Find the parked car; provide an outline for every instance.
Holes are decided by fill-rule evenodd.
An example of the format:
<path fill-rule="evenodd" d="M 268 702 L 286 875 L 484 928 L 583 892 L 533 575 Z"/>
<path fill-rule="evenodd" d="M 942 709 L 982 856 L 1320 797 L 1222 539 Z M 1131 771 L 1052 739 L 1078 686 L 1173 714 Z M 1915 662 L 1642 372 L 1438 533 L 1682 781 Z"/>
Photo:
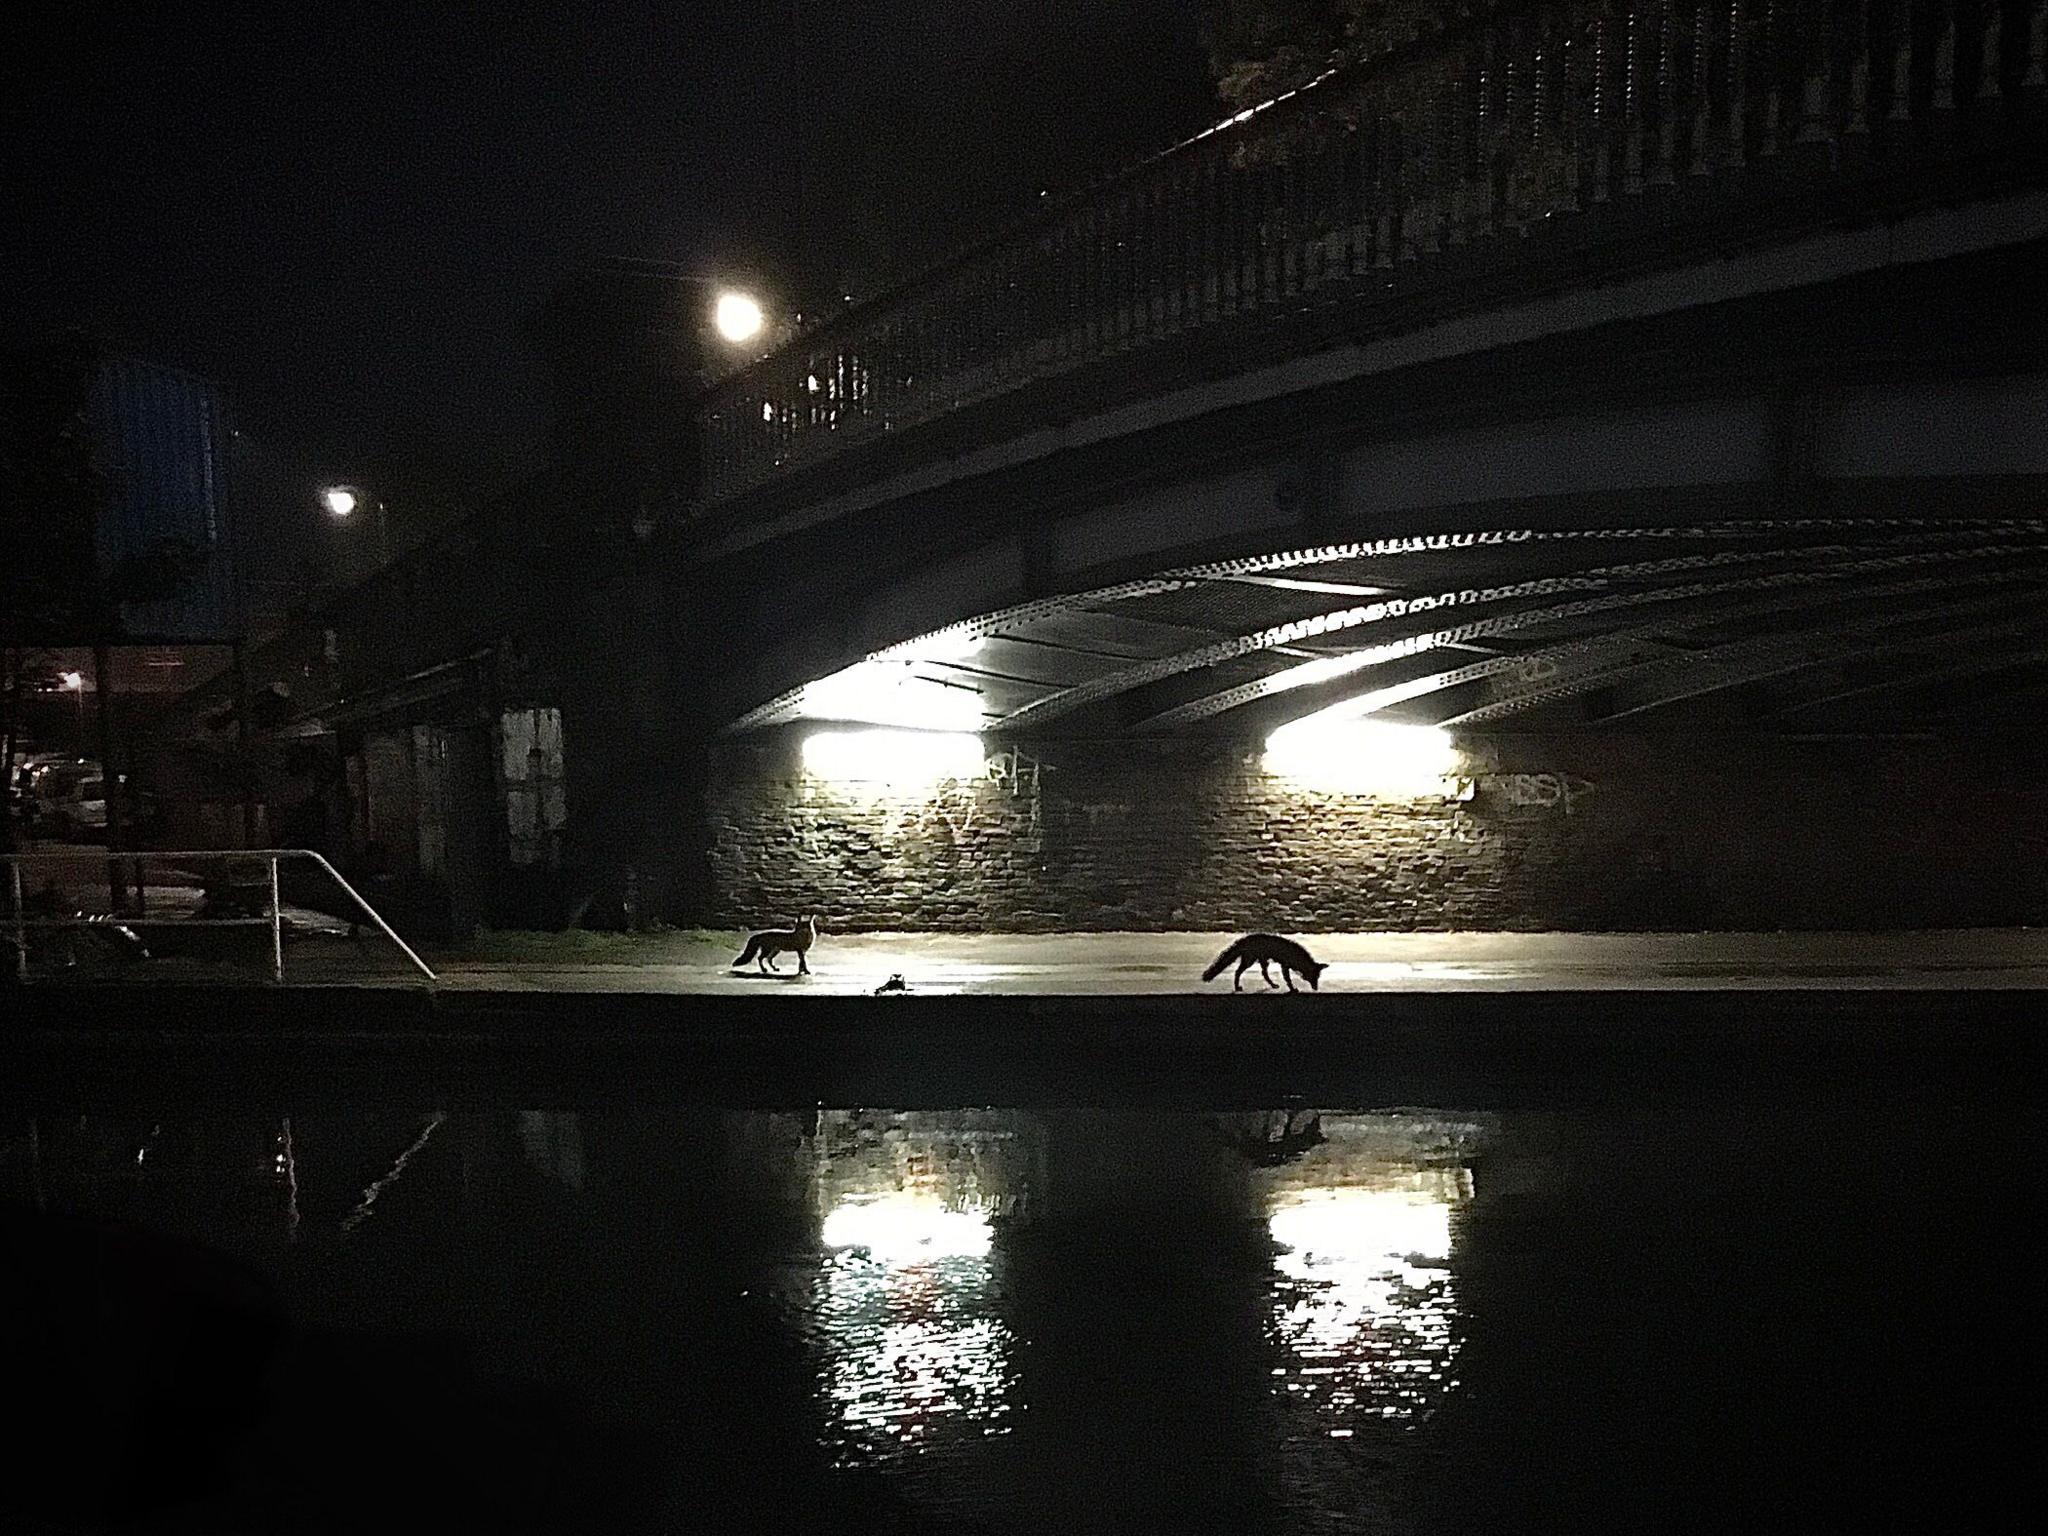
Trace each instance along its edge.
<path fill-rule="evenodd" d="M 59 839 L 96 840 L 105 837 L 108 817 L 105 777 L 98 764 L 89 760 L 68 760 L 47 765 L 35 775 L 28 790 L 33 811 L 32 822 L 38 834 Z M 130 786 L 127 808 L 131 829 L 139 829 L 153 822 L 156 812 L 154 796 Z"/>
<path fill-rule="evenodd" d="M 47 802 L 52 829 L 59 838 L 72 838 L 94 834 L 104 835 L 107 823 L 107 811 L 104 776 L 73 780 Z"/>
<path fill-rule="evenodd" d="M 25 758 L 19 766 L 13 788 L 23 827 L 34 835 L 55 835 L 53 819 L 59 803 L 69 797 L 76 785 L 84 780 L 101 777 L 97 761 L 62 754 L 42 753 Z"/>

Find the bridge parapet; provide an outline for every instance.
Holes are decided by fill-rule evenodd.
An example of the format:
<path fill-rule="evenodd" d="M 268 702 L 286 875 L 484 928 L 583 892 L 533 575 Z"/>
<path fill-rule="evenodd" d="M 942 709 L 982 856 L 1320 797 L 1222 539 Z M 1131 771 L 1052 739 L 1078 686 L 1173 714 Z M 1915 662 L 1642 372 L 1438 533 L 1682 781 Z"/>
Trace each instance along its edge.
<path fill-rule="evenodd" d="M 1399 44 L 1222 124 L 812 330 L 729 380 L 702 408 L 706 506 L 730 503 L 787 476 L 999 403 L 1050 419 L 1145 397 L 1169 382 L 1244 368 L 1264 358 L 1401 327 L 1494 298 L 1560 286 L 2040 177 L 2048 0 L 1499 0 L 1436 32 Z"/>

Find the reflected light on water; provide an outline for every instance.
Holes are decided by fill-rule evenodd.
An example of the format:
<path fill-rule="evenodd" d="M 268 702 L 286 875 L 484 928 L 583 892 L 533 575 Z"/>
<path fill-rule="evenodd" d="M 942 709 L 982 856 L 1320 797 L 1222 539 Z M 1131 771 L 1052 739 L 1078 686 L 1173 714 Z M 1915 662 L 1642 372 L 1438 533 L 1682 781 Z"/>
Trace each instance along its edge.
<path fill-rule="evenodd" d="M 834 1208 L 825 1218 L 822 1241 L 831 1249 L 858 1248 L 887 1265 L 914 1264 L 947 1257 L 982 1258 L 990 1248 L 990 1222 L 985 1214 L 950 1210 L 933 1200 L 906 1191 L 887 1195 L 850 1199 Z"/>
<path fill-rule="evenodd" d="M 950 1209 L 930 1195 L 901 1191 L 846 1199 L 826 1214 L 823 1235 L 828 1250 L 820 1275 L 818 1319 L 827 1340 L 826 1390 L 842 1421 L 839 1461 L 845 1464 L 925 1449 L 964 1430 L 977 1437 L 1006 1432 L 997 1422 L 1008 1413 L 1013 1335 L 995 1312 L 991 1282 L 989 1217 L 983 1213 Z"/>
<path fill-rule="evenodd" d="M 1274 1323 L 1287 1360 L 1273 1372 L 1283 1392 L 1321 1416 L 1344 1421 L 1375 1418 L 1404 1422 L 1424 1416 L 1456 1383 L 1451 1373 L 1458 1346 L 1451 1270 L 1453 1201 L 1465 1191 L 1462 1169 L 1448 1187 L 1427 1178 L 1403 1188 L 1337 1188 L 1295 1191 L 1281 1197 L 1269 1214 L 1270 1235 L 1287 1250 L 1275 1257 Z M 1348 1437 L 1349 1428 L 1331 1428 L 1329 1434 Z"/>

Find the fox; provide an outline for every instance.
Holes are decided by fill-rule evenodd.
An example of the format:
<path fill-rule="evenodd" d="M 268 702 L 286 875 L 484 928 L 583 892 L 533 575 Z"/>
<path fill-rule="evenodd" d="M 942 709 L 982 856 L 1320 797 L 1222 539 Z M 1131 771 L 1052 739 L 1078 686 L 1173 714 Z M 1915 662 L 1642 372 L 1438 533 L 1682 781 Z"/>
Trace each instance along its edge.
<path fill-rule="evenodd" d="M 1205 982 L 1214 979 L 1234 959 L 1237 963 L 1233 990 L 1241 990 L 1242 976 L 1247 968 L 1256 963 L 1269 988 L 1278 986 L 1271 979 L 1269 963 L 1279 963 L 1289 992 L 1296 991 L 1292 977 L 1299 972 L 1314 990 L 1319 990 L 1319 977 L 1328 966 L 1316 961 L 1300 943 L 1276 935 L 1256 933 L 1241 938 L 1226 949 L 1201 975 Z"/>
<path fill-rule="evenodd" d="M 810 974 L 805 955 L 817 936 L 814 917 L 805 916 L 791 929 L 761 931 L 751 935 L 743 951 L 732 963 L 732 969 L 740 969 L 750 960 L 756 960 L 758 969 L 780 970 L 774 963 L 776 955 L 792 950 L 797 956 L 799 974 Z"/>

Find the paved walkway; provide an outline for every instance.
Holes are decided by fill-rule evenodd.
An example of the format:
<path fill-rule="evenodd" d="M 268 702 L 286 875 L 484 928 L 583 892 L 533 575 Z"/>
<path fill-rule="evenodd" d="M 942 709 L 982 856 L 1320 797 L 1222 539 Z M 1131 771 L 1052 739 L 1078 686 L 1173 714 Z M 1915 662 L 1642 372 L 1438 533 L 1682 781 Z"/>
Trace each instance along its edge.
<path fill-rule="evenodd" d="M 2048 988 L 2048 930 L 1961 930 L 1883 934 L 1569 934 L 1469 933 L 1320 935 L 1307 938 L 1312 953 L 1329 964 L 1322 991 L 1435 991 Z M 1198 977 L 1234 935 L 1103 933 L 987 936 L 917 934 L 823 935 L 811 952 L 812 975 L 799 977 L 787 956 L 780 976 L 729 970 L 740 941 L 707 936 L 493 935 L 486 942 L 493 958 L 431 953 L 445 987 L 474 990 L 843 996 L 869 992 L 897 973 L 920 994 L 1143 995 L 1229 990 L 1228 975 L 1204 986 Z M 287 965 L 292 980 L 337 980 L 331 943 L 296 945 Z M 367 940 L 351 947 L 353 980 L 374 965 L 384 980 L 404 981 Z M 1246 976 L 1247 993 L 1266 993 L 1254 970 Z"/>
<path fill-rule="evenodd" d="M 786 956 L 779 976 L 730 970 L 744 935 L 681 933 L 635 935 L 490 933 L 470 947 L 426 952 L 445 987 L 468 991 L 823 996 L 864 995 L 899 974 L 913 993 L 1102 996 L 1227 992 L 1228 976 L 1204 985 L 1200 972 L 1236 935 L 1219 933 L 947 934 L 823 934 L 811 953 L 812 975 L 799 977 Z M 1343 992 L 1821 989 L 2048 989 L 2048 928 L 1860 933 L 1359 933 L 1306 936 L 1312 953 L 1329 964 L 1321 990 Z M 346 924 L 326 914 L 287 906 L 289 983 L 417 985 L 418 975 L 374 932 L 349 940 Z M 104 906 L 105 849 L 45 846 L 60 863 L 50 870 L 89 905 Z M 163 868 L 149 889 L 152 916 L 186 916 L 200 899 L 195 881 Z M 220 964 L 206 979 L 229 982 L 252 965 Z M 147 965 L 120 978 L 146 982 L 162 972 Z M 1254 971 L 1246 976 L 1246 992 L 1266 992 Z"/>

